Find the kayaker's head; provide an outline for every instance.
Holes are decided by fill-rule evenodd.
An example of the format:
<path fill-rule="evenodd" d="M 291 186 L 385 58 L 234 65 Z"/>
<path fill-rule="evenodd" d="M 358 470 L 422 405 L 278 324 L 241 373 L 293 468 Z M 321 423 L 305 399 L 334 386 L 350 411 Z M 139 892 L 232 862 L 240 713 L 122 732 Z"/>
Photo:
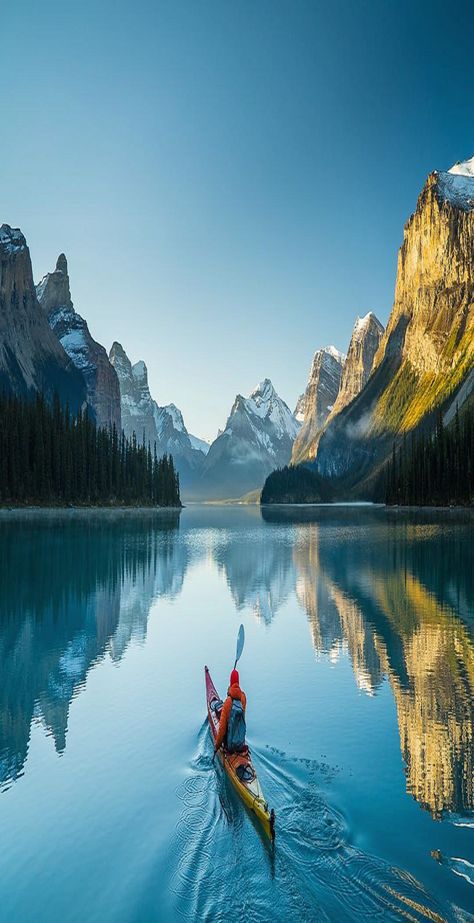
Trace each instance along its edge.
<path fill-rule="evenodd" d="M 230 686 L 235 685 L 239 685 L 239 674 L 237 670 L 233 669 L 230 676 Z"/>

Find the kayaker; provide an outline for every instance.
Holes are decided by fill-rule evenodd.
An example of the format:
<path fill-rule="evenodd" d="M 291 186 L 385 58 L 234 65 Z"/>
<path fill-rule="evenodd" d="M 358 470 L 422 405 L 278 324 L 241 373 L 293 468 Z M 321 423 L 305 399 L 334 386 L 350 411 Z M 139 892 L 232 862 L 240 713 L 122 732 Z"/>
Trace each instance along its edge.
<path fill-rule="evenodd" d="M 235 668 L 231 673 L 227 697 L 222 707 L 214 750 L 215 754 L 223 744 L 228 752 L 238 752 L 246 748 L 245 739 L 246 727 L 245 722 L 246 696 L 239 684 L 239 673 Z"/>

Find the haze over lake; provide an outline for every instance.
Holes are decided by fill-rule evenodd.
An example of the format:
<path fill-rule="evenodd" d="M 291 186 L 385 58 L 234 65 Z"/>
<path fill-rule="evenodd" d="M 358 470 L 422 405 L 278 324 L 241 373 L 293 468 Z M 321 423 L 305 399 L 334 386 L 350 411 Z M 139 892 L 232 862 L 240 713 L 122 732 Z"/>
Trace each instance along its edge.
<path fill-rule="evenodd" d="M 175 513 L 70 512 L 2 515 L 0 528 L 0 918 L 17 923 L 67 921 L 224 920 L 230 906 L 234 917 L 256 920 L 468 919 L 473 900 L 474 578 L 472 568 L 473 513 L 458 511 L 403 512 L 369 507 L 259 508 L 194 506 Z M 274 855 L 219 768 L 213 766 L 204 695 L 204 665 L 208 664 L 219 692 L 226 692 L 240 622 L 247 632 L 239 678 L 248 698 L 248 739 L 264 792 L 275 811 L 277 836 Z"/>

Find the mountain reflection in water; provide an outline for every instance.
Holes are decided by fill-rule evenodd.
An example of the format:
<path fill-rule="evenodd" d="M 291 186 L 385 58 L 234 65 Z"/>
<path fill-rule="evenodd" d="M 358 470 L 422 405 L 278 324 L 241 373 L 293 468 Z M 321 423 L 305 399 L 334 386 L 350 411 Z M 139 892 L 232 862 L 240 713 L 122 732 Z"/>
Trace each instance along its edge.
<path fill-rule="evenodd" d="M 262 510 L 263 519 L 274 528 L 292 522 L 297 528 L 293 552 L 295 589 L 298 600 L 307 614 L 314 651 L 335 658 L 344 646 L 349 652 L 356 681 L 361 690 L 372 696 L 387 675 L 396 701 L 401 750 L 406 764 L 407 791 L 436 818 L 445 811 L 465 813 L 474 809 L 474 645 L 473 641 L 474 583 L 470 543 L 459 529 L 457 520 L 443 514 L 431 514 L 431 522 L 416 523 L 416 516 L 385 512 L 362 537 L 357 534 L 365 519 L 365 512 L 348 508 L 329 518 L 326 510 Z"/>
<path fill-rule="evenodd" d="M 0 521 L 0 568 L 1 604 L 0 633 L 0 787 L 7 787 L 22 773 L 27 755 L 32 721 L 38 719 L 52 736 L 58 754 L 65 748 L 70 703 L 84 686 L 89 670 L 107 655 L 114 661 L 120 660 L 131 641 L 145 641 L 150 604 L 157 595 L 178 595 L 182 586 L 186 563 L 175 559 L 187 551 L 173 540 L 179 523 L 179 513 L 160 514 L 158 529 L 148 518 L 85 515 L 74 522 L 64 516 L 39 518 L 33 523 L 26 521 Z"/>
<path fill-rule="evenodd" d="M 401 751 L 406 764 L 406 789 L 436 818 L 444 812 L 467 812 L 474 809 L 473 761 L 474 650 L 471 619 L 474 608 L 474 584 L 470 544 L 458 521 L 444 514 L 416 517 L 384 511 L 335 508 L 304 510 L 263 509 L 244 513 L 241 528 L 229 528 L 223 511 L 190 512 L 185 528 L 178 513 L 148 519 L 86 517 L 73 521 L 61 518 L 0 522 L 0 584 L 3 590 L 0 629 L 0 785 L 7 787 L 24 771 L 32 721 L 42 721 L 60 753 L 66 746 L 69 706 L 85 683 L 90 668 L 107 656 L 119 662 L 131 641 L 144 642 L 151 603 L 161 596 L 171 598 L 179 596 L 189 566 L 205 558 L 224 575 L 237 610 L 248 607 L 268 626 L 281 608 L 293 596 L 306 614 L 315 654 L 336 660 L 347 650 L 359 690 L 372 697 L 387 676 L 396 702 Z"/>

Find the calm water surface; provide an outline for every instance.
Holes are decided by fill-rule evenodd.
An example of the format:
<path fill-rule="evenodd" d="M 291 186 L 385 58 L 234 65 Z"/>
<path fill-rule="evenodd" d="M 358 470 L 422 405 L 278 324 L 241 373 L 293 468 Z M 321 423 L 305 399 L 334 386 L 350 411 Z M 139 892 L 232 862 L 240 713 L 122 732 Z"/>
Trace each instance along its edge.
<path fill-rule="evenodd" d="M 0 919 L 17 923 L 52 921 L 295 920 L 471 920 L 474 906 L 474 632 L 473 519 L 466 513 L 408 513 L 362 508 L 272 510 L 190 507 L 178 515 L 58 514 L 0 520 Z M 220 772 L 211 765 L 212 749 L 205 719 L 203 666 L 207 662 L 217 687 L 225 693 L 240 621 L 246 628 L 246 644 L 240 667 L 242 685 L 248 695 L 248 737 L 265 793 L 277 816 L 277 839 L 274 854 Z"/>

